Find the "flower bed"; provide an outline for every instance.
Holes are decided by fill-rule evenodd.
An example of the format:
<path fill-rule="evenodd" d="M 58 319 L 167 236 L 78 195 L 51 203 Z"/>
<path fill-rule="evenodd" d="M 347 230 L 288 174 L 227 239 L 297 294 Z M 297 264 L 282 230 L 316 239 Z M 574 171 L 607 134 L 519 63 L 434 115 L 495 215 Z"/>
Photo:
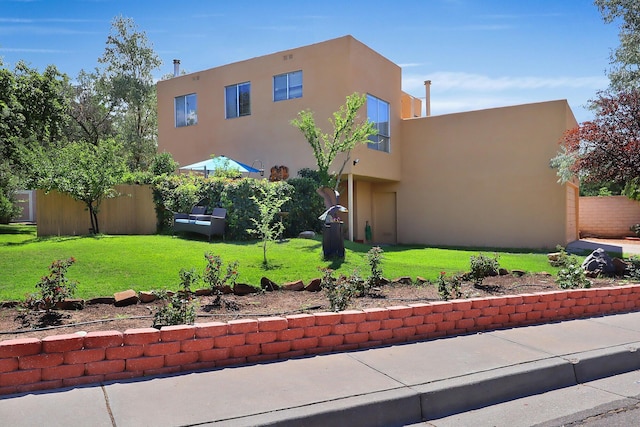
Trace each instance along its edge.
<path fill-rule="evenodd" d="M 640 284 L 627 286 L 572 290 L 413 304 L 389 307 L 260 318 L 164 327 L 160 330 L 148 328 L 60 335 L 43 338 L 28 338 L 0 341 L 0 395 L 97 383 L 165 374 L 286 359 L 309 355 L 353 350 L 504 328 L 632 311 L 640 309 Z"/>

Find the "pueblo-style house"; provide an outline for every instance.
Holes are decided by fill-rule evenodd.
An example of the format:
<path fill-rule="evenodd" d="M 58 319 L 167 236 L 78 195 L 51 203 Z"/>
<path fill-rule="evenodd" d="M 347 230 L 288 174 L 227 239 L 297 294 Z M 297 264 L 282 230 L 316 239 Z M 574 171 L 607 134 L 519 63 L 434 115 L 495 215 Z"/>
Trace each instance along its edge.
<path fill-rule="evenodd" d="M 560 185 L 548 162 L 556 154 L 562 133 L 577 124 L 566 99 L 436 116 L 430 116 L 429 81 L 425 82 L 425 117 L 421 99 L 410 96 L 401 89 L 401 68 L 351 36 L 343 37 L 179 76 L 177 60 L 173 78 L 158 82 L 159 152 L 170 152 L 181 166 L 207 159 L 214 153 L 268 170 L 275 166 L 285 166 L 293 178 L 301 168 L 317 168 L 311 148 L 298 129 L 290 123 L 302 109 L 310 109 L 325 132 L 331 131 L 327 119 L 355 92 L 367 95 L 366 114 L 379 131 L 370 144 L 362 144 L 354 149 L 342 176 L 343 184 L 339 202 L 350 210 L 344 220 L 347 238 L 364 241 L 366 223 L 371 226 L 373 242 L 381 244 L 420 244 L 436 246 L 551 248 L 577 239 L 578 189 L 571 183 Z"/>

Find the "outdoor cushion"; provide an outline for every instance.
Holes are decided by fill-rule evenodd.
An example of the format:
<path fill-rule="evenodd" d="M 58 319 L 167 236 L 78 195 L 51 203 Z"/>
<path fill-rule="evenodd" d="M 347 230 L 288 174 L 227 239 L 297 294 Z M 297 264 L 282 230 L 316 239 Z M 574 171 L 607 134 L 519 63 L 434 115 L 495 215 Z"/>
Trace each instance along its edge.
<path fill-rule="evenodd" d="M 211 226 L 211 222 L 209 221 L 205 221 L 197 220 L 194 223 L 197 225 Z"/>

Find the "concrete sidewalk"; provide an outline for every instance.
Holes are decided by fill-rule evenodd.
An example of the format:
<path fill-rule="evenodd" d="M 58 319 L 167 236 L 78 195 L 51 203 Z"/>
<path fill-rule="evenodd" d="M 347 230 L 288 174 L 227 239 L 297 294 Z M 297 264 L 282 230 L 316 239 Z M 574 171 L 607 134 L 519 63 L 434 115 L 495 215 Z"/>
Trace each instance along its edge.
<path fill-rule="evenodd" d="M 173 426 L 196 425 L 244 426 L 267 425 L 342 426 L 387 426 L 412 424 L 514 399 L 587 382 L 640 368 L 640 312 L 615 315 L 495 331 L 402 345 L 200 372 L 29 394 L 0 397 L 0 419 L 3 426 Z"/>

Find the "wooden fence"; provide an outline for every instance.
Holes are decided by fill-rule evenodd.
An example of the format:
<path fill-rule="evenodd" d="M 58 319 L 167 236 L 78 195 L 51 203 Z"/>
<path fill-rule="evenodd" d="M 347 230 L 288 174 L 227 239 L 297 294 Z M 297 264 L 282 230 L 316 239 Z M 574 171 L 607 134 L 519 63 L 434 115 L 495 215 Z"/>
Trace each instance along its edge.
<path fill-rule="evenodd" d="M 103 200 L 98 214 L 99 232 L 106 234 L 148 235 L 156 233 L 157 223 L 151 187 L 147 186 L 135 185 L 120 185 L 115 188 L 121 194 L 117 198 Z M 69 196 L 53 191 L 47 194 L 38 189 L 36 198 L 37 208 L 36 216 L 38 236 L 63 235 L 84 235 L 89 234 L 91 226 L 89 214 L 83 203 L 73 200 Z"/>

